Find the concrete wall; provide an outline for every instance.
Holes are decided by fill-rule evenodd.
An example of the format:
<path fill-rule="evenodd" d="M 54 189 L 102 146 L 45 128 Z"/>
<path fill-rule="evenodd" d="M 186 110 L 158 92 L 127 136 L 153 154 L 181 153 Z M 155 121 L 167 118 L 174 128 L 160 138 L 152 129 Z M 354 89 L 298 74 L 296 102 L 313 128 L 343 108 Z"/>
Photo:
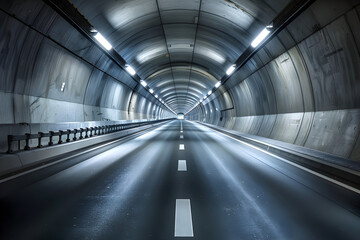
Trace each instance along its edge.
<path fill-rule="evenodd" d="M 222 126 L 242 132 L 266 137 L 315 149 L 355 160 L 360 162 L 360 141 L 359 137 L 360 119 L 360 17 L 360 9 L 358 1 L 319 1 L 314 2 L 311 8 L 301 15 L 261 50 L 241 69 L 233 75 L 225 85 L 219 91 L 190 113 L 186 118 Z"/>
<path fill-rule="evenodd" d="M 22 134 L 35 131 L 27 128 L 41 123 L 41 128 L 48 129 L 48 126 L 53 126 L 50 130 L 60 130 L 62 125 L 80 125 L 85 121 L 149 120 L 169 117 L 173 115 L 151 95 L 142 89 L 137 88 L 137 84 L 128 74 L 113 63 L 107 56 L 45 4 L 39 0 L 0 1 L 0 97 L 0 152 L 6 149 L 6 134 Z M 63 83 L 65 83 L 64 91 L 60 91 Z"/>
<path fill-rule="evenodd" d="M 107 120 L 123 120 L 165 118 L 172 115 L 153 96 L 144 91 L 133 92 L 137 84 L 128 74 L 116 65 L 101 51 L 42 1 L 28 0 L 22 1 L 16 0 L 14 1 L 1 1 L 0 6 L 0 64 L 0 124 L 66 122 L 96 121 Z M 61 85 L 65 83 L 64 91 L 61 91 Z"/>

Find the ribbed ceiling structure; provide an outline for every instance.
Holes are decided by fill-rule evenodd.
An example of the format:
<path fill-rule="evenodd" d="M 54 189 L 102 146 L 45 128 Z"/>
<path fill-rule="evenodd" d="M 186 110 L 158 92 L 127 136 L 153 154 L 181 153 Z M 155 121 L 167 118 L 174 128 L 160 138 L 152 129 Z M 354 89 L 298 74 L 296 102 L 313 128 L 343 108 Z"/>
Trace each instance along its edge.
<path fill-rule="evenodd" d="M 268 25 L 277 14 L 285 8 L 290 1 L 284 0 L 265 1 L 261 0 L 256 1 L 206 0 L 183 0 L 179 1 L 157 0 L 129 0 L 121 1 L 105 0 L 101 1 L 93 0 L 73 0 L 73 4 L 95 28 L 105 36 L 115 49 L 136 71 L 140 78 L 145 80 L 150 88 L 163 99 L 174 112 L 181 113 L 186 113 L 204 97 L 225 74 L 226 70 L 234 63 L 249 46 L 251 42 L 264 27 Z"/>

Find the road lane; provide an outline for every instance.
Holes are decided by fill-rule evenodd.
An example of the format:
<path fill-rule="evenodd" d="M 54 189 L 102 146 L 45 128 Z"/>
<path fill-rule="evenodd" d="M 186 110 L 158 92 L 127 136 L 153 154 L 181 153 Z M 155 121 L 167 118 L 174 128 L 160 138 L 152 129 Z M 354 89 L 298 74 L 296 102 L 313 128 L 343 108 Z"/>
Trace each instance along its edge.
<path fill-rule="evenodd" d="M 360 199 L 358 195 L 295 167 L 198 124 L 178 120 L 121 144 L 108 148 L 94 156 L 41 179 L 36 178 L 24 187 L 0 199 L 1 221 L 0 239 L 180 239 L 187 234 L 186 238 L 201 239 L 357 239 L 360 233 Z M 186 216 L 176 221 L 176 209 L 186 209 L 178 216 Z M 186 201 L 183 207 L 176 206 L 177 200 Z M 28 182 L 32 180 L 23 176 L 19 181 L 23 178 Z"/>
<path fill-rule="evenodd" d="M 199 178 L 205 187 L 209 197 L 208 201 L 214 202 L 217 213 L 218 228 L 223 234 L 224 239 L 356 239 L 360 232 L 359 204 L 360 200 L 359 195 L 340 188 L 333 184 L 294 167 L 264 153 L 256 150 L 213 131 L 206 127 L 188 122 L 189 134 L 187 138 L 198 144 L 187 144 L 187 151 L 193 152 L 194 166 L 188 166 L 200 174 Z M 202 199 L 197 200 L 193 198 L 192 203 L 195 210 L 196 204 L 201 205 Z M 196 216 L 202 216 L 194 212 L 194 225 L 196 230 Z M 205 221 L 202 218 L 199 222 Z"/>

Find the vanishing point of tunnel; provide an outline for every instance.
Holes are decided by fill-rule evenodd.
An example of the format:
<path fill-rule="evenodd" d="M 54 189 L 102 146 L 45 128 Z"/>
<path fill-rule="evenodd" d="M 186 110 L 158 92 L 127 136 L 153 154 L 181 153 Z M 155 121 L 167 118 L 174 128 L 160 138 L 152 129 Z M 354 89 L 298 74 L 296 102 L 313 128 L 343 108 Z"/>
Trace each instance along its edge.
<path fill-rule="evenodd" d="M 0 240 L 153 240 L 186 239 L 213 240 L 335 240 L 360 239 L 360 0 L 0 0 Z"/>

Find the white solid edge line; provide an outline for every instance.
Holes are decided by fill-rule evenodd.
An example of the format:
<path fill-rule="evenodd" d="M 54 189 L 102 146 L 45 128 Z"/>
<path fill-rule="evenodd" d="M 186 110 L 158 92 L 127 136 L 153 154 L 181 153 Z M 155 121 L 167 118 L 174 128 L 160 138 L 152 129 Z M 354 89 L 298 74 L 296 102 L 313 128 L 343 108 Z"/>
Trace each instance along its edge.
<path fill-rule="evenodd" d="M 185 145 L 184 144 L 180 144 L 179 146 L 179 150 L 185 150 Z"/>
<path fill-rule="evenodd" d="M 187 171 L 187 167 L 186 160 L 178 160 L 178 171 Z"/>
<path fill-rule="evenodd" d="M 89 152 L 106 146 L 117 142 L 119 141 L 123 141 L 125 137 L 130 136 L 128 135 L 123 137 L 122 137 L 119 139 L 117 139 L 112 141 L 98 146 L 81 152 L 64 158 L 62 158 L 56 161 L 52 162 L 49 163 L 29 170 L 0 180 L 0 183 L 6 182 L 16 178 L 33 172 L 47 167 L 51 166 L 55 164 L 60 163 L 71 158 L 79 156 Z M 90 147 L 92 146 L 87 146 Z"/>
<path fill-rule="evenodd" d="M 303 170 L 314 175 L 315 175 L 328 181 L 338 185 L 354 192 L 358 194 L 360 194 L 360 190 L 336 180 L 314 171 L 309 169 L 290 161 L 275 155 L 267 151 L 252 145 L 243 141 L 227 135 L 219 131 L 209 128 L 227 137 L 244 144 L 262 152 L 263 152 L 280 160 L 294 166 Z"/>
<path fill-rule="evenodd" d="M 174 237 L 194 237 L 192 220 L 191 208 L 190 199 L 176 199 L 175 216 L 175 222 Z"/>

